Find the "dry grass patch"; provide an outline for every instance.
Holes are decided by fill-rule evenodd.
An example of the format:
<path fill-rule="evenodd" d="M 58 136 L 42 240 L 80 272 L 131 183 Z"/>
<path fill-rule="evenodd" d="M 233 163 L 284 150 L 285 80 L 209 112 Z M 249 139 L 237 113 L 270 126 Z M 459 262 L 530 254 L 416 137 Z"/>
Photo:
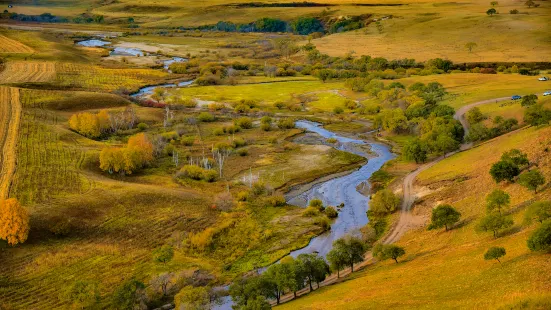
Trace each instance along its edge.
<path fill-rule="evenodd" d="M 0 199 L 4 199 L 8 197 L 9 191 L 16 165 L 16 154 L 17 142 L 21 113 L 21 105 L 19 99 L 19 89 L 0 86 L 0 144 L 1 148 L 0 159 Z"/>
<path fill-rule="evenodd" d="M 33 83 L 40 82 L 48 82 L 54 79 L 56 75 L 56 67 L 55 63 L 51 62 L 20 61 L 19 61 L 7 63 L 4 70 L 0 74 L 0 81 L 3 83 L 20 83 L 29 82 Z"/>
<path fill-rule="evenodd" d="M 33 53 L 34 51 L 32 48 L 18 41 L 14 40 L 2 35 L 0 35 L 0 53 Z"/>

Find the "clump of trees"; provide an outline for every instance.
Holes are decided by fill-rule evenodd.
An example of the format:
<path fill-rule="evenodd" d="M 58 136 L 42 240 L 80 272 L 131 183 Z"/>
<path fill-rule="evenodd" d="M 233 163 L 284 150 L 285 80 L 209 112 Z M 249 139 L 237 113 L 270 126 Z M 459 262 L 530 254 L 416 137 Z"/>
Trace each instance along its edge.
<path fill-rule="evenodd" d="M 127 174 L 131 174 L 135 171 L 147 165 L 153 161 L 154 157 L 154 149 L 153 145 L 147 136 L 143 133 L 140 133 L 129 138 L 127 146 L 123 147 L 107 147 L 103 149 L 100 154 L 100 169 L 111 174 L 118 173 L 123 175 Z"/>
<path fill-rule="evenodd" d="M 490 170 L 490 174 L 497 184 L 505 180 L 513 182 L 515 177 L 519 175 L 522 169 L 528 167 L 529 163 L 528 159 L 526 154 L 517 149 L 513 149 L 502 154 L 501 160 L 493 164 Z"/>
<path fill-rule="evenodd" d="M 99 138 L 107 134 L 116 132 L 120 130 L 132 129 L 138 122 L 137 116 L 132 106 L 128 106 L 124 111 L 118 112 L 110 112 L 106 110 L 100 110 L 97 114 L 88 112 L 78 113 L 71 116 L 69 120 L 69 127 L 73 130 L 89 138 Z"/>
<path fill-rule="evenodd" d="M 528 248 L 533 251 L 551 251 L 551 220 L 548 219 L 543 222 L 530 236 L 527 241 Z"/>
<path fill-rule="evenodd" d="M 29 215 L 25 208 L 21 206 L 17 199 L 13 198 L 4 200 L 0 200 L 0 239 L 6 240 L 9 245 L 14 245 L 25 242 L 27 239 L 29 231 Z"/>
<path fill-rule="evenodd" d="M 278 264 L 274 264 L 267 269 L 262 275 L 253 277 L 245 278 L 235 281 L 230 287 L 230 294 L 236 306 L 240 309 L 269 309 L 270 307 L 266 299 L 275 299 L 278 304 L 282 295 L 286 292 L 293 292 L 296 297 L 296 292 L 308 286 L 313 292 L 315 283 L 319 288 L 319 283 L 323 281 L 330 272 L 329 266 L 323 258 L 315 254 L 301 254 L 295 259 L 289 257 L 285 258 Z"/>
<path fill-rule="evenodd" d="M 354 264 L 364 261 L 364 255 L 367 250 L 366 244 L 360 239 L 356 237 L 348 236 L 347 237 L 339 239 L 333 242 L 333 247 L 331 251 L 327 254 L 327 258 L 330 264 L 332 270 L 337 272 L 338 277 L 340 277 L 340 270 L 344 269 L 347 266 L 351 268 L 351 272 L 354 272 Z"/>

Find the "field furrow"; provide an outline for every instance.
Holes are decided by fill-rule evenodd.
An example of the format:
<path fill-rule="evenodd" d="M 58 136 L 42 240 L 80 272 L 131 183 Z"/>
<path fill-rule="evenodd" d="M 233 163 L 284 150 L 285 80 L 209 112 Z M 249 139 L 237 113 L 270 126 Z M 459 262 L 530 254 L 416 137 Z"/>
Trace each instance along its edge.
<path fill-rule="evenodd" d="M 56 73 L 56 67 L 54 62 L 39 62 L 17 61 L 15 62 L 9 62 L 5 65 L 5 69 L 0 74 L 0 83 L 12 83 L 35 82 L 47 82 L 55 79 Z"/>
<path fill-rule="evenodd" d="M 17 140 L 21 114 L 21 107 L 19 97 L 19 89 L 0 86 L 0 145 L 1 149 L 0 156 L 0 199 L 4 199 L 8 197 L 11 180 L 15 170 L 16 162 L 16 156 Z"/>
<path fill-rule="evenodd" d="M 0 53 L 33 53 L 34 51 L 32 48 L 18 41 L 14 40 L 2 35 L 0 35 Z"/>

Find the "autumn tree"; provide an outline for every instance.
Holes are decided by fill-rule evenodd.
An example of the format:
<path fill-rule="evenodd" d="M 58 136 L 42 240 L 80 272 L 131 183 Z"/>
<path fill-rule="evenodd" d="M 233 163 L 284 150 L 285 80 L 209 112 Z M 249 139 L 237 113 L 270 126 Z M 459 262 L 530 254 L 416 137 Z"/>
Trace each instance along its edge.
<path fill-rule="evenodd" d="M 135 171 L 149 164 L 154 159 L 154 149 L 153 145 L 144 133 L 140 133 L 130 138 L 126 147 L 108 147 L 103 149 L 100 153 L 100 169 L 112 173 L 130 174 Z"/>
<path fill-rule="evenodd" d="M 10 245 L 14 245 L 25 242 L 27 239 L 29 231 L 29 216 L 26 210 L 19 203 L 15 198 L 11 198 L 6 200 L 0 200 L 0 239 L 6 240 Z"/>
<path fill-rule="evenodd" d="M 175 295 L 174 299 L 175 305 L 175 309 L 179 310 L 181 309 L 206 310 L 211 309 L 211 301 L 209 291 L 206 287 L 201 287 L 185 286 Z"/>
<path fill-rule="evenodd" d="M 377 216 L 384 216 L 393 212 L 398 208 L 400 202 L 400 198 L 391 191 L 387 189 L 384 189 L 377 192 L 372 198 L 369 204 L 369 209 L 368 213 Z"/>

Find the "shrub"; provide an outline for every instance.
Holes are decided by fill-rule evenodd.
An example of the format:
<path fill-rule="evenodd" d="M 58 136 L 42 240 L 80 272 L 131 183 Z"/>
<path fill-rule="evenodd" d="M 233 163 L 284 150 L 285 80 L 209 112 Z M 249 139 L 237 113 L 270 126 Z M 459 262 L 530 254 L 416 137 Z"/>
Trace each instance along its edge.
<path fill-rule="evenodd" d="M 248 155 L 249 153 L 247 149 L 245 148 L 241 148 L 243 149 L 239 149 L 237 152 L 238 155 L 243 157 Z"/>
<path fill-rule="evenodd" d="M 318 199 L 311 199 L 309 203 L 309 207 L 313 207 L 319 210 L 319 211 L 323 211 L 324 208 L 322 200 Z"/>
<path fill-rule="evenodd" d="M 249 197 L 249 192 L 247 191 L 242 191 L 237 194 L 237 200 L 240 201 L 247 201 Z"/>
<path fill-rule="evenodd" d="M 234 121 L 236 126 L 238 126 L 244 129 L 248 129 L 252 128 L 253 124 L 251 119 L 248 117 L 241 117 Z"/>
<path fill-rule="evenodd" d="M 143 123 L 139 123 L 137 126 L 137 127 L 140 131 L 144 131 L 148 129 L 150 127 L 147 124 Z"/>
<path fill-rule="evenodd" d="M 329 220 L 327 217 L 323 217 L 315 220 L 315 224 L 319 226 L 324 230 L 322 231 L 326 231 L 331 229 L 331 225 Z"/>
<path fill-rule="evenodd" d="M 336 106 L 335 108 L 334 106 L 333 113 L 337 114 L 341 114 L 345 111 L 344 110 L 342 107 L 338 106 Z"/>
<path fill-rule="evenodd" d="M 218 175 L 218 173 L 214 170 L 204 170 L 203 173 L 203 177 L 202 175 L 203 180 L 204 180 L 208 182 L 214 182 L 216 179 Z"/>
<path fill-rule="evenodd" d="M 267 193 L 267 189 L 264 183 L 260 182 L 255 182 L 252 187 L 251 191 L 253 195 L 257 196 L 262 195 Z"/>
<path fill-rule="evenodd" d="M 194 136 L 185 136 L 187 137 L 182 137 L 180 141 L 184 146 L 192 146 L 194 144 L 195 138 Z"/>
<path fill-rule="evenodd" d="M 245 140 L 241 138 L 237 138 L 232 141 L 232 146 L 235 148 L 237 148 L 242 147 L 247 145 L 245 144 L 247 144 Z"/>
<path fill-rule="evenodd" d="M 328 218 L 334 218 L 338 217 L 338 213 L 336 209 L 332 206 L 330 206 L 325 209 L 325 213 Z"/>
<path fill-rule="evenodd" d="M 339 141 L 335 138 L 328 138 L 326 141 L 327 143 L 334 144 L 338 142 Z"/>
<path fill-rule="evenodd" d="M 262 123 L 260 127 L 263 131 L 270 131 L 271 129 L 271 124 L 269 123 Z"/>
<path fill-rule="evenodd" d="M 279 195 L 272 195 L 267 198 L 267 202 L 270 206 L 275 207 L 285 206 L 286 202 L 284 197 L 285 196 L 277 194 Z"/>
<path fill-rule="evenodd" d="M 310 217 L 317 216 L 319 214 L 319 210 L 317 208 L 309 206 L 302 212 L 302 216 L 306 217 Z"/>
<path fill-rule="evenodd" d="M 187 108 L 193 108 L 197 107 L 197 103 L 194 99 L 188 98 L 184 98 L 181 102 L 182 105 Z"/>
<path fill-rule="evenodd" d="M 295 128 L 295 123 L 293 119 L 289 118 L 283 118 L 279 120 L 277 124 L 278 128 L 283 129 L 290 129 Z"/>
<path fill-rule="evenodd" d="M 551 250 L 551 220 L 546 220 L 531 234 L 527 241 L 528 248 L 532 251 L 547 251 Z"/>
<path fill-rule="evenodd" d="M 515 9 L 509 11 L 511 15 L 512 14 L 518 14 L 519 12 L 519 10 Z"/>
<path fill-rule="evenodd" d="M 201 167 L 193 165 L 186 165 L 181 168 L 179 176 L 188 178 L 196 180 L 201 180 L 203 176 L 203 170 Z"/>
<path fill-rule="evenodd" d="M 221 136 L 225 134 L 225 130 L 224 132 L 223 128 L 218 128 L 214 130 L 213 133 L 213 134 L 217 136 Z"/>
<path fill-rule="evenodd" d="M 197 119 L 202 122 L 213 122 L 215 120 L 215 116 L 208 112 L 202 112 L 198 115 Z"/>

